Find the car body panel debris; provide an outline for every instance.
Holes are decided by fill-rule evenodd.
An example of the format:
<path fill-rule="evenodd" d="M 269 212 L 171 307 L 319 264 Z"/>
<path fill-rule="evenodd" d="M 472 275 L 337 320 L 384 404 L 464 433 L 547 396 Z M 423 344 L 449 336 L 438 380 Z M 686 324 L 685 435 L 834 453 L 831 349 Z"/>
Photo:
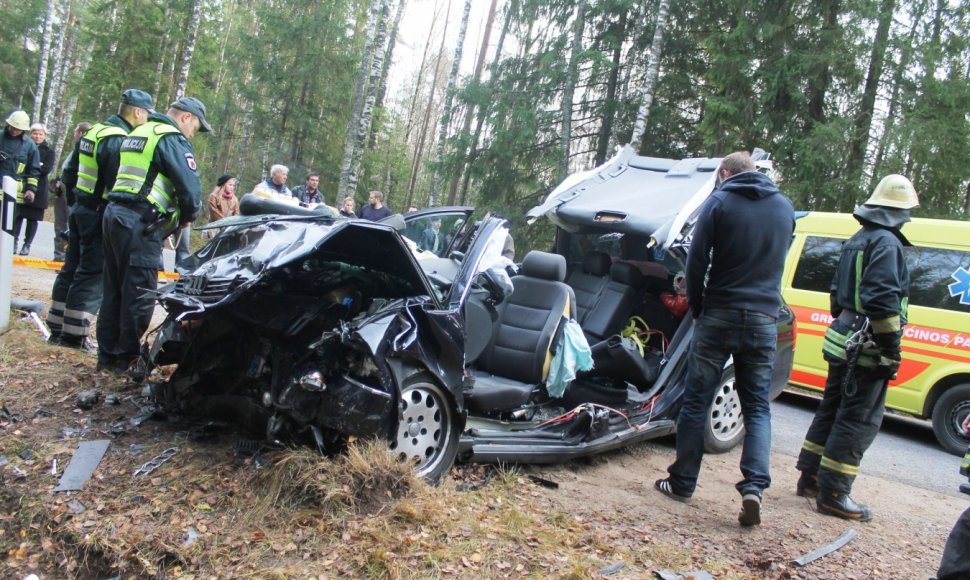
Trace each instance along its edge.
<path fill-rule="evenodd" d="M 837 550 L 845 545 L 858 535 L 855 529 L 850 528 L 832 542 L 794 560 L 793 563 L 795 566 L 802 567 L 817 559 L 827 555 Z"/>
<path fill-rule="evenodd" d="M 54 492 L 65 491 L 75 491 L 83 489 L 84 482 L 91 476 L 100 463 L 110 444 L 110 440 L 93 440 L 80 442 L 61 478 Z"/>
<path fill-rule="evenodd" d="M 665 580 L 714 580 L 714 577 L 709 573 L 702 571 L 695 571 L 680 573 L 669 571 L 659 571 L 655 572 L 656 579 Z"/>

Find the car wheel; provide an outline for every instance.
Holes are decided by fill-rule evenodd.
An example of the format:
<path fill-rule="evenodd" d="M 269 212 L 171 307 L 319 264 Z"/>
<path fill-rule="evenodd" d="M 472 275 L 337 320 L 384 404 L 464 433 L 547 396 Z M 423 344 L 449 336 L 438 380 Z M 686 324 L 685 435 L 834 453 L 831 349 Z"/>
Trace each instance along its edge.
<path fill-rule="evenodd" d="M 723 373 L 710 412 L 710 418 L 704 438 L 704 448 L 707 453 L 724 453 L 736 447 L 742 440 L 744 436 L 744 426 L 739 395 L 736 389 L 734 367 L 730 365 Z"/>
<path fill-rule="evenodd" d="M 414 462 L 416 474 L 432 483 L 437 483 L 453 466 L 457 454 L 460 427 L 457 412 L 442 389 L 424 375 L 409 380 L 401 390 L 399 405 L 400 415 L 395 437 L 390 443 L 390 449 L 402 459 Z"/>
<path fill-rule="evenodd" d="M 932 422 L 934 433 L 941 446 L 949 453 L 961 456 L 966 453 L 970 439 L 964 436 L 960 426 L 970 412 L 970 384 L 960 384 L 949 388 L 941 395 L 933 407 Z"/>

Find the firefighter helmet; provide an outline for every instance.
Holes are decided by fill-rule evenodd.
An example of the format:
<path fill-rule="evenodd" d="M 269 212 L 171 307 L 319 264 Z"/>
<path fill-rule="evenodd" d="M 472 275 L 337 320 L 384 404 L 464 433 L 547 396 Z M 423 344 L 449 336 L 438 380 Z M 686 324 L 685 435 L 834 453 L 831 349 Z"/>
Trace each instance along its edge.
<path fill-rule="evenodd" d="M 9 126 L 22 131 L 28 131 L 30 127 L 30 119 L 26 112 L 18 110 L 11 113 L 5 121 Z"/>
<path fill-rule="evenodd" d="M 919 205 L 917 193 L 911 181 L 904 176 L 896 174 L 890 174 L 883 178 L 876 187 L 865 205 L 878 206 L 901 209 L 910 209 Z"/>

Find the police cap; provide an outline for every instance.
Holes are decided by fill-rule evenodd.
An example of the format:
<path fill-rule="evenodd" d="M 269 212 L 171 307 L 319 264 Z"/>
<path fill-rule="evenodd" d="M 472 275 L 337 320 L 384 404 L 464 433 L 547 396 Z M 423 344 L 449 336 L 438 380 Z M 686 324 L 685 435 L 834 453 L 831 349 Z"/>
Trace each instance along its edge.
<path fill-rule="evenodd" d="M 199 99 L 192 97 L 183 97 L 171 103 L 170 108 L 172 108 L 191 113 L 200 119 L 200 132 L 211 132 L 211 127 L 206 118 L 206 109 L 204 105 Z"/>
<path fill-rule="evenodd" d="M 148 93 L 138 89 L 128 89 L 123 92 L 121 102 L 124 104 L 134 107 L 144 109 L 151 112 L 153 109 L 153 97 Z"/>

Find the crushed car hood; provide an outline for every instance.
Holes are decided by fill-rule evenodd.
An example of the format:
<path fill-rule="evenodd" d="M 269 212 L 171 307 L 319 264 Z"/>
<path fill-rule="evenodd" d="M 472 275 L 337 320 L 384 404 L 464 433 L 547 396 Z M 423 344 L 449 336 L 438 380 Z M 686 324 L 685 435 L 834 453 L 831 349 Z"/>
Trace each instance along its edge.
<path fill-rule="evenodd" d="M 617 232 L 649 235 L 658 244 L 666 248 L 676 241 L 685 225 L 716 187 L 716 170 L 720 163 L 720 158 L 700 158 L 677 160 L 638 156 L 632 146 L 626 145 L 613 158 L 597 168 L 571 175 L 551 192 L 544 203 L 531 209 L 526 215 L 530 222 L 544 216 L 563 229 L 572 233 L 598 230 L 601 226 Z"/>
<path fill-rule="evenodd" d="M 427 280 L 406 245 L 391 226 L 365 221 L 323 220 L 261 217 L 244 219 L 224 229 L 203 249 L 186 259 L 182 266 L 187 273 L 177 283 L 178 290 L 201 294 L 214 282 L 231 281 L 232 288 L 237 288 L 272 271 L 289 268 L 306 270 L 315 264 L 331 263 L 385 274 L 402 286 L 401 295 L 434 295 Z"/>

